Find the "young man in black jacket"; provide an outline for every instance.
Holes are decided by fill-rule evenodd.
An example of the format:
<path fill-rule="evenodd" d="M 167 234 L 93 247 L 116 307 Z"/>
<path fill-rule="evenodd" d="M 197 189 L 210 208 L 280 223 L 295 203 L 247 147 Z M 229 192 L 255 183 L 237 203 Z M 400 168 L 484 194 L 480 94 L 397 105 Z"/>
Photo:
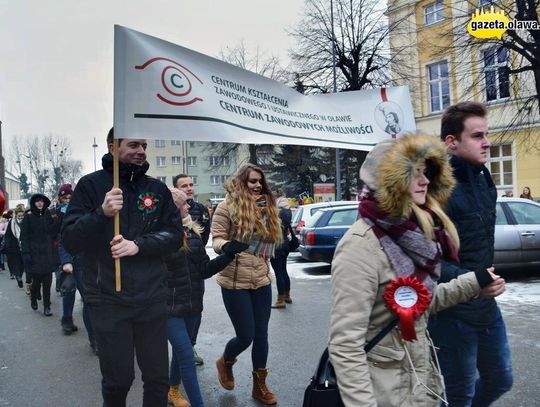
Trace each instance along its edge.
<path fill-rule="evenodd" d="M 102 377 L 102 391 L 105 407 L 125 406 L 126 398 L 134 377 L 134 353 L 141 370 L 144 383 L 143 407 L 165 407 L 167 403 L 168 379 L 168 353 L 166 327 L 167 312 L 166 305 L 166 268 L 163 258 L 176 250 L 182 245 L 183 235 L 179 212 L 173 202 L 169 189 L 161 182 L 144 174 L 150 168 L 146 158 L 146 139 L 120 139 L 118 153 L 120 171 L 120 188 L 113 188 L 113 159 L 112 155 L 113 129 L 107 137 L 109 152 L 102 159 L 103 169 L 82 177 L 77 185 L 62 224 L 62 244 L 72 255 L 82 254 L 86 300 L 88 304 L 97 342 Z M 115 291 L 115 258 L 121 259 L 121 291 Z M 115 236 L 113 219 L 116 213 L 120 213 L 120 234 Z"/>
<path fill-rule="evenodd" d="M 200 225 L 203 229 L 201 233 L 201 238 L 203 242 L 204 246 L 206 246 L 208 242 L 210 233 L 210 216 L 207 208 L 201 203 L 195 201 L 194 199 L 195 189 L 192 177 L 186 174 L 179 174 L 173 178 L 173 186 L 186 194 L 188 199 L 187 202 L 190 206 L 189 213 L 193 221 Z M 198 354 L 195 349 L 198 334 L 202 319 L 202 313 L 199 313 L 193 325 L 191 326 L 190 335 L 192 342 L 195 361 L 196 365 L 203 365 L 204 361 Z M 204 281 L 202 281 L 201 301 L 204 294 Z"/>
<path fill-rule="evenodd" d="M 503 319 L 494 297 L 504 292 L 504 279 L 493 275 L 497 283 L 485 288 L 478 298 L 442 311 L 430 320 L 429 331 L 438 350 L 438 356 L 444 378 L 449 406 L 488 406 L 511 388 L 513 380 L 509 346 Z M 497 192 L 486 164 L 489 157 L 490 142 L 488 136 L 487 113 L 484 105 L 474 102 L 462 102 L 447 108 L 442 118 L 441 139 L 446 143 L 457 184 L 447 205 L 446 212 L 454 223 L 460 237 L 459 263 L 453 264 L 442 262 L 441 282 L 445 282 L 471 270 L 487 269 L 493 273 L 494 243 Z"/>

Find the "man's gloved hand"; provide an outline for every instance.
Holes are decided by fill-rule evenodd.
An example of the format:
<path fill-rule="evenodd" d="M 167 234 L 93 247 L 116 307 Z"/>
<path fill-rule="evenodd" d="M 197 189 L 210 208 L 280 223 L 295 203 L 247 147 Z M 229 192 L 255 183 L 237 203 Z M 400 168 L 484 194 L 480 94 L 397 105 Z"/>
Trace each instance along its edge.
<path fill-rule="evenodd" d="M 249 247 L 249 244 L 241 242 L 236 240 L 232 240 L 224 245 L 222 248 L 223 251 L 228 254 L 233 255 L 237 254 L 245 250 Z"/>
<path fill-rule="evenodd" d="M 32 264 L 32 258 L 30 254 L 23 254 L 22 257 L 23 263 L 25 267 L 30 267 Z"/>

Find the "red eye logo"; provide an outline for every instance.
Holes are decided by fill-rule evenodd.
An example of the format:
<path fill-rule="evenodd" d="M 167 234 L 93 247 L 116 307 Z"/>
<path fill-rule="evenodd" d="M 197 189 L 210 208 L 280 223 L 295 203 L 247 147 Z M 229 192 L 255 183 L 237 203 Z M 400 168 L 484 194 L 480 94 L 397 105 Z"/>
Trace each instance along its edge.
<path fill-rule="evenodd" d="M 135 69 L 143 70 L 148 66 L 154 63 L 165 63 L 161 73 L 161 83 L 165 92 L 155 94 L 161 101 L 176 106 L 186 106 L 194 103 L 198 101 L 204 101 L 199 97 L 195 97 L 191 94 L 193 90 L 192 81 L 202 84 L 204 83 L 192 72 L 187 68 L 180 64 L 170 59 L 162 57 L 158 57 L 150 59 L 141 65 L 136 65 Z"/>

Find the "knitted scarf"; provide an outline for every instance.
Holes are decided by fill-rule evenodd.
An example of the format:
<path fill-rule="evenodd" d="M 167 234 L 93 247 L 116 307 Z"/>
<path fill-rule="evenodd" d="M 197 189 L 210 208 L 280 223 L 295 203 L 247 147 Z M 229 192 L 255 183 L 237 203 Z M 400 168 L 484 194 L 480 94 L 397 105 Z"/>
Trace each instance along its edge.
<path fill-rule="evenodd" d="M 437 281 L 440 277 L 440 268 L 441 248 L 453 245 L 446 233 L 435 233 L 437 241 L 428 240 L 414 219 L 391 218 L 384 212 L 380 210 L 372 193 L 364 189 L 359 206 L 359 214 L 372 228 L 388 258 L 393 269 L 399 277 L 413 276 L 423 283 L 432 295 Z M 438 241 L 442 236 L 444 241 L 442 244 Z"/>
<path fill-rule="evenodd" d="M 21 228 L 22 221 L 20 222 L 17 221 L 16 217 L 13 217 L 10 222 L 10 224 L 11 230 L 14 236 L 18 241 L 20 240 L 20 236 Z"/>
<path fill-rule="evenodd" d="M 275 250 L 276 244 L 268 241 L 258 234 L 254 232 L 249 241 L 246 241 L 249 245 L 248 249 L 245 251 L 256 256 L 265 258 L 270 258 L 274 257 Z M 263 222 L 267 222 L 267 204 L 266 195 L 258 195 L 254 197 L 256 204 L 260 211 Z"/>

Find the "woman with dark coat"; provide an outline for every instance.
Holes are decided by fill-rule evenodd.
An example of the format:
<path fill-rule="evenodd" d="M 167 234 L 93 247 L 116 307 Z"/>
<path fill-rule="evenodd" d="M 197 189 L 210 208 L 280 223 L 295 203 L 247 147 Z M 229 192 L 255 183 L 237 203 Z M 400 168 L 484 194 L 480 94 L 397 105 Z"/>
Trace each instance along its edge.
<path fill-rule="evenodd" d="M 168 338 L 173 350 L 169 377 L 170 387 L 168 397 L 171 404 L 175 407 L 203 407 L 203 402 L 196 374 L 194 356 L 189 333 L 203 309 L 203 280 L 210 277 L 223 269 L 235 258 L 235 254 L 247 248 L 248 245 L 237 242 L 225 253 L 211 260 L 206 252 L 205 245 L 201 237 L 202 227 L 193 221 L 189 213 L 189 206 L 186 193 L 177 189 L 171 189 L 174 201 L 181 213 L 185 238 L 183 247 L 166 259 L 168 272 L 167 276 L 169 317 L 167 323 Z M 190 404 L 182 396 L 179 391 L 179 385 L 182 379 Z"/>
<path fill-rule="evenodd" d="M 30 200 L 30 211 L 26 214 L 21 227 L 21 249 L 24 266 L 32 275 L 31 302 L 31 308 L 37 310 L 38 306 L 37 302 L 39 291 L 43 285 L 43 312 L 45 316 L 52 316 L 50 296 L 50 290 L 52 282 L 52 274 L 59 265 L 59 259 L 57 250 L 54 246 L 54 239 L 59 234 L 60 222 L 54 222 L 49 210 L 47 209 L 50 205 L 50 200 L 45 196 L 41 194 L 34 194 Z"/>
<path fill-rule="evenodd" d="M 22 276 L 24 269 L 21 252 L 20 243 L 21 227 L 25 213 L 25 209 L 22 203 L 15 208 L 13 218 L 9 221 L 4 238 L 5 240 L 5 251 L 6 253 L 8 266 L 10 271 L 16 278 L 18 286 L 22 289 L 23 285 Z M 26 273 L 26 282 L 27 284 L 31 283 L 31 279 L 29 273 Z"/>
<path fill-rule="evenodd" d="M 277 299 L 272 308 L 276 308 L 280 309 L 285 308 L 287 304 L 291 304 L 292 300 L 290 296 L 290 279 L 287 270 L 287 258 L 290 252 L 289 247 L 288 233 L 292 233 L 291 226 L 292 213 L 289 207 L 288 199 L 285 196 L 283 189 L 278 189 L 276 204 L 279 209 L 279 217 L 281 221 L 282 237 L 283 237 L 282 244 L 276 248 L 274 257 L 270 261 L 275 274 L 278 293 Z"/>

